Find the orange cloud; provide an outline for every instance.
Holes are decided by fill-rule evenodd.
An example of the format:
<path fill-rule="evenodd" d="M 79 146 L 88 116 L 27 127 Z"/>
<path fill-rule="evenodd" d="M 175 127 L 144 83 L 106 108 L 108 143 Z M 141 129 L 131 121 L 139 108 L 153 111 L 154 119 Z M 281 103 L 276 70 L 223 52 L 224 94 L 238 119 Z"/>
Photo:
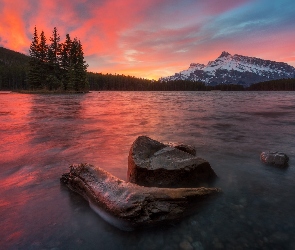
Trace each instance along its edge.
<path fill-rule="evenodd" d="M 279 12 L 277 6 L 271 3 L 265 4 L 268 0 L 230 0 L 225 2 L 217 0 L 208 1 L 148 0 L 139 1 L 135 0 L 66 0 L 62 1 L 54 0 L 2 0 L 0 4 L 0 45 L 27 54 L 35 24 L 40 34 L 42 29 L 49 40 L 53 27 L 57 27 L 62 40 L 68 32 L 72 38 L 78 37 L 82 42 L 89 70 L 98 72 L 134 75 L 140 77 L 156 78 L 172 74 L 188 67 L 191 62 L 206 63 L 210 60 L 214 60 L 221 52 L 225 50 L 233 54 L 239 54 L 260 57 L 264 59 L 276 60 L 280 61 L 285 60 L 295 67 L 294 56 L 295 50 L 293 45 L 295 41 L 293 24 L 295 19 L 289 2 L 286 6 L 282 3 Z"/>
<path fill-rule="evenodd" d="M 26 11 L 26 6 L 23 1 L 19 3 L 16 1 L 3 0 L 0 7 L 1 7 L 0 16 L 1 14 L 0 29 L 0 38 L 4 41 L 4 45 L 16 51 L 21 50 L 28 45 L 29 41 L 28 37 L 26 35 L 26 28 L 22 18 L 22 14 L 25 9 Z"/>

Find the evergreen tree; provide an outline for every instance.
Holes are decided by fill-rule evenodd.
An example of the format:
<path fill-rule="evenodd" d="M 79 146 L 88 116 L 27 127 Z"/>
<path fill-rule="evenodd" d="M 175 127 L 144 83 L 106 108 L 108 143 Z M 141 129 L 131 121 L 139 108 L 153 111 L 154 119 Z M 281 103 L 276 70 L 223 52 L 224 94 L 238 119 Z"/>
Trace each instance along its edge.
<path fill-rule="evenodd" d="M 39 57 L 39 39 L 36 26 L 34 28 L 34 33 L 31 45 L 30 46 L 30 50 L 29 50 L 31 58 L 38 59 Z"/>
<path fill-rule="evenodd" d="M 40 59 L 39 50 L 39 39 L 37 31 L 37 30 L 36 26 L 34 29 L 34 33 L 32 41 L 29 52 L 30 53 L 29 70 L 27 78 L 27 82 L 29 86 L 29 88 L 33 89 L 37 89 L 40 88 L 41 78 L 41 72 L 39 66 L 39 57 Z"/>
<path fill-rule="evenodd" d="M 59 80 L 60 72 L 60 68 L 59 63 L 60 65 L 61 50 L 60 37 L 57 31 L 57 27 L 54 27 L 54 29 L 50 38 L 50 44 L 48 47 L 48 59 L 47 57 L 48 63 L 48 75 L 46 79 L 48 84 L 48 88 L 51 90 L 60 88 L 60 78 Z"/>
<path fill-rule="evenodd" d="M 84 59 L 84 54 L 81 42 L 79 40 L 77 45 L 77 62 L 75 70 L 78 89 L 80 91 L 88 91 L 89 89 L 89 84 L 87 78 L 87 69 L 88 65 Z"/>
<path fill-rule="evenodd" d="M 88 66 L 84 60 L 84 54 L 81 42 L 76 38 L 72 41 L 69 34 L 66 35 L 65 42 L 61 44 L 59 35 L 55 26 L 52 33 L 52 35 L 49 40 L 51 44 L 47 45 L 44 32 L 42 31 L 39 39 L 36 28 L 35 26 L 34 34 L 30 48 L 30 66 L 28 74 L 28 82 L 30 85 L 31 89 L 38 89 L 42 88 L 50 90 L 62 89 L 68 91 L 85 91 L 89 89 L 87 78 L 87 68 Z"/>
<path fill-rule="evenodd" d="M 39 51 L 39 63 L 41 79 L 41 86 L 42 88 L 46 88 L 46 82 L 44 81 L 47 77 L 48 67 L 47 61 L 48 63 L 47 57 L 48 59 L 48 46 L 46 42 L 46 38 L 43 30 L 40 35 L 40 42 L 38 47 Z"/>
<path fill-rule="evenodd" d="M 39 53 L 38 52 L 40 62 L 45 64 L 46 62 L 47 64 L 48 52 L 48 46 L 46 42 L 46 40 L 47 40 L 45 36 L 44 31 L 42 31 L 40 35 L 40 42 L 38 47 Z"/>
<path fill-rule="evenodd" d="M 70 70 L 69 80 L 73 82 L 74 89 L 77 91 L 84 91 L 88 89 L 87 74 L 86 76 L 87 70 L 87 66 L 88 66 L 84 60 L 84 54 L 82 46 L 80 40 L 79 42 L 77 38 L 75 38 L 72 43 L 70 55 L 70 63 L 71 65 Z"/>
<path fill-rule="evenodd" d="M 67 90 L 68 88 L 69 77 L 69 72 L 71 65 L 71 53 L 72 41 L 69 35 L 67 33 L 65 42 L 62 44 L 61 59 L 61 64 L 60 64 L 62 72 L 62 80 L 64 89 Z"/>

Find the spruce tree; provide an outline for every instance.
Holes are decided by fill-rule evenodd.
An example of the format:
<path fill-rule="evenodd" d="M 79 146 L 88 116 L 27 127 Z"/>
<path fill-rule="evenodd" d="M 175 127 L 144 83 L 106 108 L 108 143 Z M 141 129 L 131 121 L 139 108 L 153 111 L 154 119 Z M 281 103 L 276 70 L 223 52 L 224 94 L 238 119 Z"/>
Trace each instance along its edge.
<path fill-rule="evenodd" d="M 72 41 L 69 34 L 66 35 L 65 42 L 61 44 L 59 35 L 55 26 L 52 33 L 52 35 L 49 40 L 51 44 L 47 45 L 45 35 L 43 31 L 41 33 L 39 39 L 37 29 L 35 26 L 34 34 L 30 48 L 30 66 L 28 74 L 28 82 L 31 89 L 40 89 L 40 88 L 52 90 L 61 89 L 68 91 L 87 91 L 89 88 L 86 74 L 88 66 L 84 60 L 84 54 L 81 42 L 76 38 Z"/>
<path fill-rule="evenodd" d="M 61 50 L 60 37 L 57 31 L 57 27 L 54 27 L 54 29 L 50 38 L 50 44 L 48 47 L 48 59 L 47 57 L 48 63 L 48 74 L 46 79 L 48 83 L 49 90 L 61 88 L 60 87 L 60 68 L 59 63 L 60 65 Z"/>
<path fill-rule="evenodd" d="M 76 55 L 77 59 L 76 57 L 75 77 L 77 89 L 79 91 L 87 91 L 89 88 L 87 78 L 87 68 L 88 66 L 84 60 L 84 54 L 81 42 L 76 40 L 77 51 Z"/>
<path fill-rule="evenodd" d="M 65 42 L 62 44 L 61 57 L 61 62 L 60 64 L 62 72 L 62 79 L 64 90 L 67 90 L 68 88 L 69 76 L 69 72 L 71 65 L 71 53 L 72 41 L 69 35 L 67 33 Z"/>
<path fill-rule="evenodd" d="M 39 39 L 36 26 L 35 25 L 33 38 L 31 43 L 29 53 L 30 53 L 29 70 L 27 77 L 27 82 L 29 86 L 30 89 L 36 89 L 40 88 L 41 84 L 41 71 L 39 67 L 39 57 L 40 59 L 39 50 Z"/>
<path fill-rule="evenodd" d="M 48 47 L 46 42 L 46 38 L 43 30 L 40 35 L 40 42 L 38 47 L 39 51 L 39 64 L 41 75 L 41 87 L 43 88 L 47 88 L 45 79 L 46 81 L 48 70 L 48 63 L 47 65 L 48 59 L 47 61 L 48 55 Z"/>

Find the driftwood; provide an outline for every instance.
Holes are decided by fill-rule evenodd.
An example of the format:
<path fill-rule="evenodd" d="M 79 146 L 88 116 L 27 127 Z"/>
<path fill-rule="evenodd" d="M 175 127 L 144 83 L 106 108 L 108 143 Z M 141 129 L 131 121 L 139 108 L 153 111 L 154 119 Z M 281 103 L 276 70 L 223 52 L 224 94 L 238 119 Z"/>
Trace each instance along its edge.
<path fill-rule="evenodd" d="M 190 210 L 195 208 L 208 198 L 222 192 L 217 188 L 167 188 L 145 187 L 123 181 L 100 168 L 89 164 L 70 165 L 70 172 L 62 175 L 61 180 L 64 183 L 72 190 L 78 193 L 88 200 L 92 208 L 112 224 L 122 229 L 129 229 L 141 226 L 151 225 L 176 220 L 186 215 Z"/>

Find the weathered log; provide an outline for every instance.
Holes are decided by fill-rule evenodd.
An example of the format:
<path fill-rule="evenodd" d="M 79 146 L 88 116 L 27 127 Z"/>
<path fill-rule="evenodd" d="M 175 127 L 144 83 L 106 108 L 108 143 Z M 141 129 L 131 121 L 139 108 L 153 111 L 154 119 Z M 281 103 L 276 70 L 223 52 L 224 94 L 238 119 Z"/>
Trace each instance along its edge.
<path fill-rule="evenodd" d="M 78 193 L 88 200 L 92 208 L 112 224 L 122 229 L 128 229 L 176 220 L 186 215 L 194 208 L 210 197 L 220 193 L 222 191 L 217 188 L 176 188 L 178 189 L 168 188 L 144 187 L 121 180 L 100 168 L 89 164 L 70 165 L 70 172 L 62 175 L 61 180 L 64 183 L 72 190 Z"/>

